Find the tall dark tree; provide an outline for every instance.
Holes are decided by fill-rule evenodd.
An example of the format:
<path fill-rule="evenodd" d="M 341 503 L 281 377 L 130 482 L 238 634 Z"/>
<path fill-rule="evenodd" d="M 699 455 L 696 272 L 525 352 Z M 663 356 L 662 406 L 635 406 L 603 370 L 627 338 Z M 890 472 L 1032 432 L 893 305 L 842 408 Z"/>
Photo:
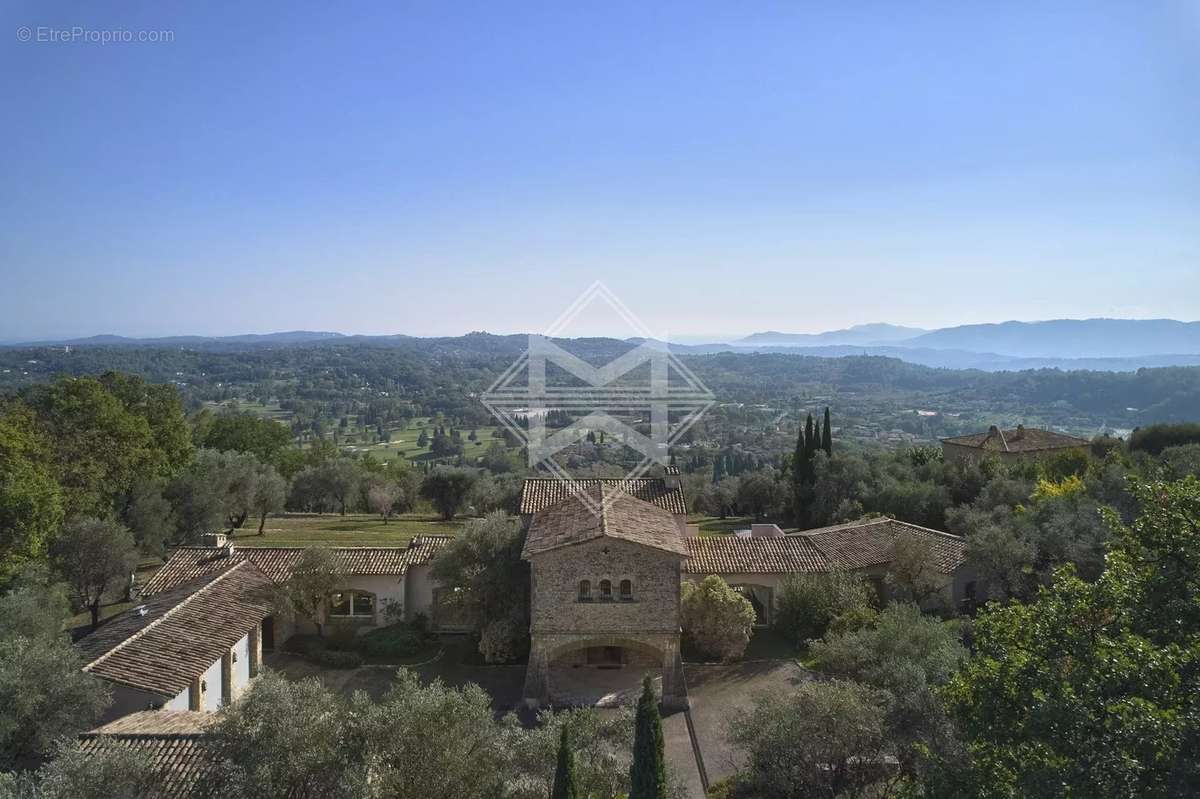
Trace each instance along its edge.
<path fill-rule="evenodd" d="M 793 507 L 797 526 L 804 527 L 807 519 L 807 498 L 806 477 L 810 469 L 810 459 L 804 429 L 799 428 L 792 466 Z"/>
<path fill-rule="evenodd" d="M 564 724 L 562 727 L 557 758 L 557 763 L 551 795 L 551 799 L 579 799 L 579 792 L 574 753 L 571 747 L 569 738 L 568 725 Z"/>
<path fill-rule="evenodd" d="M 636 712 L 634 749 L 631 767 L 631 786 L 629 799 L 667 799 L 667 782 L 664 753 L 664 743 L 660 713 L 649 675 L 644 678 L 642 693 L 638 701 Z"/>
<path fill-rule="evenodd" d="M 806 452 L 810 459 L 816 448 L 817 439 L 815 435 L 814 426 L 814 421 L 812 415 L 808 413 L 805 425 L 805 446 Z"/>
<path fill-rule="evenodd" d="M 824 411 L 824 423 L 822 429 L 821 447 L 825 452 L 827 456 L 832 456 L 832 445 L 831 422 L 830 409 L 827 405 Z"/>

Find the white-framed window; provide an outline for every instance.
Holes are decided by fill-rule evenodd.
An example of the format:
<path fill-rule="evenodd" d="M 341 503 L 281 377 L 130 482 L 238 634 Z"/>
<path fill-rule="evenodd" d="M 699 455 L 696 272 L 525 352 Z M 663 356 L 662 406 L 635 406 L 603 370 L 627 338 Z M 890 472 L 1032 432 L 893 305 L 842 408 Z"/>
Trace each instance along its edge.
<path fill-rule="evenodd" d="M 376 597 L 373 593 L 352 589 L 347 590 L 332 592 L 329 596 L 329 617 L 334 618 L 350 618 L 375 617 Z"/>

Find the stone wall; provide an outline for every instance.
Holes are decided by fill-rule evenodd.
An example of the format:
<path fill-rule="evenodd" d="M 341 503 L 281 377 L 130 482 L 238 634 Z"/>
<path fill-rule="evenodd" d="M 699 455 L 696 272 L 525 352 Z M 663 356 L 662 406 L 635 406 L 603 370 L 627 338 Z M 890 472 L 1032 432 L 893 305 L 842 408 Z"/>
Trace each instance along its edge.
<path fill-rule="evenodd" d="M 600 539 L 541 553 L 532 559 L 531 633 L 578 633 L 679 632 L 679 596 L 681 557 L 672 554 L 613 539 Z M 591 582 L 593 602 L 579 602 L 579 584 L 585 579 Z M 611 580 L 614 598 L 611 602 L 599 600 L 600 581 Z M 633 600 L 619 600 L 619 585 L 625 578 L 632 582 Z"/>

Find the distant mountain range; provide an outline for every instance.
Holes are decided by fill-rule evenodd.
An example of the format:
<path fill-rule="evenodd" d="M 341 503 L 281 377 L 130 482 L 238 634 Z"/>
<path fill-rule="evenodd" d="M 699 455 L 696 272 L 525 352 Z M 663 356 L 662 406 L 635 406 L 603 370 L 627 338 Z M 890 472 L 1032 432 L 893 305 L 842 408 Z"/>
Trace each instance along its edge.
<path fill-rule="evenodd" d="M 1200 354 L 1200 322 L 1184 322 L 1166 319 L 1134 320 L 1097 318 L 1081 320 L 1060 320 L 968 325 L 903 334 L 914 329 L 887 325 L 864 325 L 844 330 L 818 334 L 756 333 L 733 343 L 740 347 L 783 346 L 807 348 L 837 344 L 896 348 L 902 352 L 877 353 L 911 360 L 912 351 L 955 351 L 990 356 L 1000 359 L 1117 359 L 1175 356 L 1192 356 Z"/>
<path fill-rule="evenodd" d="M 821 357 L 883 356 L 932 367 L 1002 371 L 1047 368 L 1069 370 L 1130 371 L 1145 367 L 1200 366 L 1200 323 L 1165 320 L 1084 319 L 968 325 L 931 330 L 878 323 L 813 334 L 765 331 L 728 343 L 669 345 L 675 353 L 699 355 L 726 352 L 790 353 Z M 29 342 L 0 345 L 10 347 L 86 346 L 173 347 L 223 349 L 260 346 L 345 345 L 362 343 L 383 347 L 472 341 L 487 334 L 475 333 L 462 337 L 424 339 L 403 335 L 372 336 L 346 335 L 334 332 L 292 331 L 266 334 L 250 334 L 218 337 L 180 336 L 141 339 L 107 335 L 58 341 Z M 518 339 L 522 336 L 505 336 L 499 340 Z"/>
<path fill-rule="evenodd" d="M 813 334 L 784 333 L 775 331 L 755 333 L 733 343 L 740 345 L 767 346 L 809 346 L 862 345 L 866 346 L 887 344 L 911 339 L 930 332 L 924 329 L 900 326 L 883 323 L 871 323 L 858 325 L 845 329 Z"/>
<path fill-rule="evenodd" d="M 107 334 L 81 338 L 49 341 L 16 342 L 3 344 L 3 346 L 38 347 L 45 346 L 181 346 L 218 344 L 249 345 L 271 344 L 284 345 L 309 343 L 346 337 L 342 333 L 332 332 L 304 331 L 285 331 L 265 334 L 246 334 L 214 337 L 208 336 L 180 336 L 145 338 L 136 338 Z"/>

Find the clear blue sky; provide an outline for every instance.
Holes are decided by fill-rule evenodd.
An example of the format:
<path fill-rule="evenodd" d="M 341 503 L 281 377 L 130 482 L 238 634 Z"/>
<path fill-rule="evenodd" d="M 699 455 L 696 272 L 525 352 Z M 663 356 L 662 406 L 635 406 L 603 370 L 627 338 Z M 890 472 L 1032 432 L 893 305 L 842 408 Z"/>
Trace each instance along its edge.
<path fill-rule="evenodd" d="M 814 2 L 278 3 L 57 2 L 6 2 L 0 13 L 0 84 L 6 109 L 0 131 L 0 340 L 110 332 L 137 335 L 314 329 L 419 335 L 542 330 L 592 281 L 602 279 L 655 333 L 729 335 L 763 329 L 814 331 L 873 321 L 932 326 L 987 321 L 1093 316 L 1200 318 L 1200 0 L 1027 3 Z M 38 28 L 172 32 L 172 43 L 38 42 Z M 17 41 L 24 25 L 35 41 Z"/>

